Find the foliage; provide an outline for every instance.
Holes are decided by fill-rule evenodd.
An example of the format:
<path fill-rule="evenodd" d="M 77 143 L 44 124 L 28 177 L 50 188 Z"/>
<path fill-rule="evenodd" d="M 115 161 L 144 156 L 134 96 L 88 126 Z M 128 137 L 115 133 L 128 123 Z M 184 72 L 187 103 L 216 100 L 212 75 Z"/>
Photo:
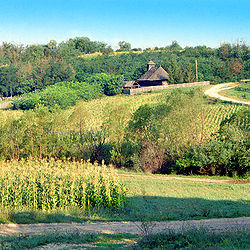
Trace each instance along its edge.
<path fill-rule="evenodd" d="M 82 82 L 75 81 L 67 82 L 59 82 L 42 90 L 37 90 L 33 92 L 29 93 L 20 99 L 14 100 L 14 109 L 21 109 L 25 110 L 30 109 L 34 109 L 37 105 L 41 104 L 50 108 L 57 106 L 63 109 L 73 105 L 78 101 L 82 99 L 85 100 L 90 100 L 102 96 L 103 94 L 108 95 L 113 95 L 121 93 L 122 87 L 124 83 L 124 79 L 122 76 L 118 76 L 110 74 L 101 73 L 101 74 L 88 75 L 84 74 L 78 74 L 76 79 Z M 22 85 L 17 91 L 26 93 L 27 89 L 32 88 L 32 81 L 25 81 Z"/>
<path fill-rule="evenodd" d="M 249 120 L 249 110 L 246 109 L 232 115 L 229 119 L 225 119 L 221 124 L 220 129 L 217 135 L 207 143 L 199 146 L 197 145 L 191 148 L 184 157 L 176 161 L 176 169 L 177 173 L 188 174 L 205 174 L 214 175 L 243 176 L 248 175 L 250 170 L 249 154 L 249 140 L 248 136 L 249 130 L 248 124 Z"/>
<path fill-rule="evenodd" d="M 5 96 L 12 96 L 15 94 L 15 90 L 17 87 L 18 83 L 18 79 L 17 75 L 18 67 L 13 64 L 9 65 L 11 66 L 5 67 L 0 67 L 0 93 L 1 93 Z"/>
<path fill-rule="evenodd" d="M 192 88 L 174 89 L 157 93 L 132 96 L 121 96 L 105 97 L 87 102 L 79 102 L 76 107 L 66 111 L 58 109 L 58 104 L 45 107 L 38 104 L 36 109 L 26 112 L 20 117 L 13 120 L 3 116 L 0 132 L 0 157 L 7 160 L 33 157 L 38 159 L 54 157 L 58 159 L 76 159 L 108 164 L 112 164 L 118 167 L 128 167 L 153 172 L 188 174 L 247 175 L 247 161 L 248 147 L 247 134 L 236 124 L 230 125 L 228 131 L 229 135 L 224 138 L 221 133 L 217 133 L 223 120 L 228 119 L 235 113 L 243 109 L 242 105 L 213 102 L 202 98 L 202 94 L 198 89 Z M 102 75 L 94 76 L 84 75 L 85 79 L 91 79 L 97 83 L 102 81 Z M 73 82 L 71 87 L 79 90 L 78 83 Z M 84 97 L 84 93 L 80 91 L 76 96 Z M 74 93 L 69 91 L 71 97 L 66 100 L 71 101 Z M 61 105 L 66 104 L 65 99 L 61 98 Z M 87 91 L 88 96 L 91 92 Z"/>
<path fill-rule="evenodd" d="M 141 151 L 139 152 L 142 164 L 141 168 L 153 172 L 160 171 L 164 160 L 170 159 L 174 161 L 177 156 L 181 156 L 188 146 L 197 143 L 201 140 L 200 135 L 205 132 L 201 130 L 201 121 L 202 101 L 200 98 L 199 91 L 190 91 L 182 94 L 182 90 L 178 90 L 165 98 L 162 98 L 155 106 L 144 105 L 139 108 L 134 114 L 128 127 L 128 132 L 131 139 L 138 144 Z"/>
<path fill-rule="evenodd" d="M 116 175 L 114 171 L 103 166 L 99 166 L 74 162 L 65 164 L 61 162 L 52 162 L 26 162 L 12 163 L 11 168 L 11 172 L 8 164 L 2 168 L 0 178 L 0 190 L 1 188 L 0 201 L 2 207 L 10 207 L 19 208 L 26 207 L 44 210 L 52 210 L 57 208 L 78 207 L 85 210 L 97 207 L 101 207 L 111 209 L 119 209 L 124 207 L 126 200 L 125 190 L 122 185 L 118 182 Z"/>
<path fill-rule="evenodd" d="M 108 74 L 102 73 L 92 74 L 78 73 L 76 77 L 76 79 L 95 85 L 95 84 L 101 86 L 105 95 L 107 95 L 112 96 L 110 95 L 120 94 L 122 90 L 122 86 L 124 85 L 124 77 L 120 75 Z"/>
<path fill-rule="evenodd" d="M 61 82 L 54 85 L 48 87 L 42 90 L 37 90 L 34 92 L 30 93 L 21 99 L 15 100 L 13 105 L 14 109 L 21 109 L 25 110 L 32 109 L 41 104 L 51 109 L 57 106 L 63 109 L 73 105 L 78 101 L 82 99 L 88 100 L 102 96 L 102 91 L 101 87 L 95 83 L 88 83 L 84 82 L 80 83 L 71 81 L 73 82 Z"/>
<path fill-rule="evenodd" d="M 119 47 L 119 51 L 127 51 L 131 50 L 131 44 L 127 42 L 123 41 L 121 41 L 118 43 Z"/>
<path fill-rule="evenodd" d="M 198 60 L 198 77 L 199 81 L 208 80 L 214 83 L 229 81 L 236 81 L 246 78 L 250 78 L 249 65 L 249 48 L 244 44 L 222 44 L 220 48 L 216 49 L 212 49 L 205 46 L 189 47 L 182 49 L 176 40 L 170 45 L 160 49 L 156 47 L 155 50 L 149 49 L 142 52 L 140 48 L 131 50 L 131 45 L 124 41 L 119 42 L 121 52 L 112 53 L 112 48 L 108 45 L 102 42 L 92 41 L 87 37 L 77 37 L 58 44 L 53 40 L 44 45 L 37 45 L 21 46 L 8 43 L 3 43 L 0 47 L 0 95 L 8 96 L 22 94 L 20 90 L 23 86 L 27 87 L 27 80 L 31 85 L 24 91 L 32 91 L 36 89 L 41 89 L 60 81 L 69 81 L 79 74 L 110 73 L 123 76 L 125 80 L 137 80 L 146 70 L 146 64 L 149 60 L 153 60 L 157 66 L 161 65 L 170 74 L 170 83 L 174 83 L 189 82 L 194 80 L 195 70 L 195 60 Z M 83 56 L 91 53 L 96 56 L 89 57 Z"/>

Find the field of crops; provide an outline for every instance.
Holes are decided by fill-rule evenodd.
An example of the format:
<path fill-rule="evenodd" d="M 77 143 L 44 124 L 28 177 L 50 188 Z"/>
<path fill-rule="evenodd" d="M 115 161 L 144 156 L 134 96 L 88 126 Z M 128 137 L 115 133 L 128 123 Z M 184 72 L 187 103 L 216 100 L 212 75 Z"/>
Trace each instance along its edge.
<path fill-rule="evenodd" d="M 84 124 L 86 128 L 99 129 L 102 125 L 108 115 L 113 112 L 118 112 L 124 109 L 124 123 L 128 122 L 132 115 L 141 105 L 159 103 L 160 100 L 165 99 L 167 95 L 172 93 L 173 90 L 168 91 L 164 92 L 153 93 L 138 95 L 130 96 L 122 95 L 110 97 L 105 97 L 101 99 L 93 100 L 89 102 L 81 102 L 76 106 L 69 110 L 65 111 L 65 117 L 68 117 L 69 122 L 67 129 L 70 130 L 75 130 L 79 129 L 78 121 L 80 112 L 83 116 Z M 216 132 L 219 127 L 221 122 L 226 118 L 228 118 L 233 114 L 241 109 L 242 109 L 243 105 L 238 104 L 224 103 L 220 103 L 213 104 L 204 104 L 203 108 L 204 118 L 204 126 L 208 134 Z"/>
<path fill-rule="evenodd" d="M 163 92 L 147 93 L 139 95 L 130 96 L 126 95 L 120 95 L 108 97 L 104 97 L 100 99 L 95 99 L 87 102 L 83 101 L 80 102 L 75 106 L 70 109 L 64 111 L 62 114 L 64 122 L 63 131 L 75 130 L 79 130 L 79 121 L 81 118 L 83 129 L 100 129 L 103 124 L 111 113 L 122 111 L 125 125 L 128 122 L 132 115 L 141 105 L 158 103 L 176 90 L 172 89 Z M 218 129 L 220 124 L 223 119 L 228 118 L 234 113 L 240 110 L 243 106 L 238 104 L 224 103 L 218 103 L 214 104 L 205 104 L 203 112 L 204 114 L 204 126 L 208 133 L 213 133 Z M 3 124 L 7 121 L 17 119 L 22 115 L 23 111 L 0 110 L 0 124 Z M 191 88 L 187 88 L 182 91 L 187 91 Z"/>
<path fill-rule="evenodd" d="M 25 163 L 5 163 L 1 164 L 0 183 L 0 203 L 2 207 L 9 208 L 22 208 L 39 209 L 44 211 L 70 207 L 76 207 L 85 210 L 91 208 L 101 208 L 118 209 L 123 207 L 126 201 L 124 188 L 118 181 L 115 170 L 102 166 L 98 166 L 86 163 L 80 163 L 74 162 L 64 163 L 51 161 L 37 163 L 33 162 Z"/>
<path fill-rule="evenodd" d="M 206 106 L 205 117 L 205 124 L 206 128 L 209 133 L 214 133 L 219 128 L 220 124 L 224 119 L 229 118 L 235 113 L 239 111 L 242 107 L 242 105 L 234 104 L 215 104 L 213 105 L 208 105 Z"/>

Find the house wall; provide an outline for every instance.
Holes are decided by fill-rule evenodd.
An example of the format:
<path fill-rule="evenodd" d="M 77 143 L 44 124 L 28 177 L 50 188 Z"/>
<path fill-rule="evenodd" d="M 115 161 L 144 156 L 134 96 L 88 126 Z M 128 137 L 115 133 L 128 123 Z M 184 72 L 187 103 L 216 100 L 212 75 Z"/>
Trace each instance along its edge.
<path fill-rule="evenodd" d="M 150 92 L 160 90 L 175 88 L 189 87 L 202 86 L 210 85 L 210 81 L 205 81 L 203 82 L 184 83 L 180 84 L 162 85 L 146 87 L 143 87 L 135 89 L 123 89 L 123 93 L 131 95 L 138 94 L 146 92 Z"/>

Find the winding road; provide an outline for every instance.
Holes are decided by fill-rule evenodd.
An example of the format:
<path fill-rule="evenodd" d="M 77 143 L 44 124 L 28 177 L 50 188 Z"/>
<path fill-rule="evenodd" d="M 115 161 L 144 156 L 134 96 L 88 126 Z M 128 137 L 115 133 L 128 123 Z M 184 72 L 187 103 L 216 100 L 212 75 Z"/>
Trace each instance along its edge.
<path fill-rule="evenodd" d="M 237 86 L 237 83 L 222 83 L 224 84 L 219 84 L 212 87 L 205 91 L 205 95 L 207 95 L 211 97 L 220 99 L 220 100 L 233 102 L 238 103 L 250 105 L 250 102 L 236 100 L 228 97 L 223 96 L 219 94 L 220 91 L 233 88 Z"/>

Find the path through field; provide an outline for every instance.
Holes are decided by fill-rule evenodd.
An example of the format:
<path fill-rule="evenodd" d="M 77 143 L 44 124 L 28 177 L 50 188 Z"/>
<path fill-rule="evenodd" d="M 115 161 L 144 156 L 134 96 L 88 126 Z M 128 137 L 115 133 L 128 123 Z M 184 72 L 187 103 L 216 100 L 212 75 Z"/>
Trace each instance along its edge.
<path fill-rule="evenodd" d="M 6 102 L 0 103 L 0 109 L 5 109 L 10 107 L 12 103 L 12 101 L 8 101 L 10 102 Z"/>
<path fill-rule="evenodd" d="M 237 83 L 222 83 L 224 84 L 219 84 L 212 87 L 205 91 L 205 95 L 207 95 L 211 97 L 221 99 L 219 100 L 229 101 L 237 103 L 245 104 L 250 105 L 250 102 L 242 101 L 237 100 L 223 96 L 219 94 L 220 91 L 233 88 L 237 86 Z"/>
<path fill-rule="evenodd" d="M 250 217 L 241 217 L 239 218 L 228 218 L 212 219 L 200 220 L 178 221 L 146 222 L 148 223 L 136 222 L 100 222 L 70 223 L 62 223 L 40 224 L 4 224 L 0 225 L 0 235 L 31 235 L 35 234 L 56 233 L 95 233 L 116 234 L 120 233 L 141 235 L 145 234 L 145 230 L 149 229 L 149 233 L 167 232 L 169 230 L 176 232 L 187 229 L 196 229 L 203 228 L 209 231 L 216 232 L 225 232 L 243 230 L 250 230 Z"/>

